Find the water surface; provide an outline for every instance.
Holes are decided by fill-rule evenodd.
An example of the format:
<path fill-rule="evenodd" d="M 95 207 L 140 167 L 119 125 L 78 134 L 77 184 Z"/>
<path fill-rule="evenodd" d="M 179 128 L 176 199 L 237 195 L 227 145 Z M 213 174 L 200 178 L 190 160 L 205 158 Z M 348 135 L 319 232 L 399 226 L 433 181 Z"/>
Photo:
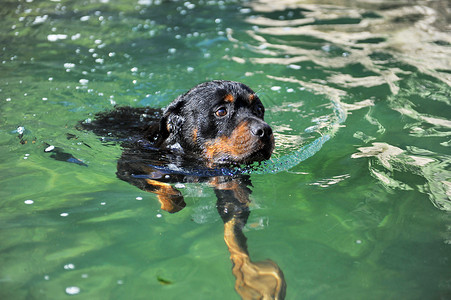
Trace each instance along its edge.
<path fill-rule="evenodd" d="M 182 92 L 205 80 L 220 79 L 241 81 L 256 90 L 266 107 L 266 120 L 274 129 L 277 146 L 272 160 L 250 173 L 252 182 L 251 213 L 245 229 L 250 256 L 255 261 L 271 258 L 284 271 L 288 299 L 445 299 L 451 297 L 451 188 L 450 161 L 451 38 L 448 1 L 151 1 L 3 1 L 0 16 L 0 196 L 0 299 L 63 299 L 67 297 L 89 299 L 237 299 L 229 256 L 223 237 L 223 223 L 216 210 L 216 194 L 205 184 L 180 185 L 188 206 L 174 215 L 161 211 L 156 197 L 116 178 L 116 163 L 122 151 L 119 145 L 101 141 L 93 133 L 76 130 L 77 122 L 116 105 L 164 107 Z"/>

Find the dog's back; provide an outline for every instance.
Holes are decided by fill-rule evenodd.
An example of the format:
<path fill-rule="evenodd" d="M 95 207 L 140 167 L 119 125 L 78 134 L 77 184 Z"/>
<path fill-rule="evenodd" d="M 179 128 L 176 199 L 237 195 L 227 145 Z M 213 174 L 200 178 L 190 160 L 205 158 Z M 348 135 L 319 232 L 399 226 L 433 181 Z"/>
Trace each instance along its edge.
<path fill-rule="evenodd" d="M 97 135 L 106 138 L 107 140 L 119 142 L 134 142 L 146 137 L 151 137 L 158 132 L 160 118 L 162 114 L 162 110 L 153 108 L 143 107 L 139 107 L 135 108 L 126 106 L 128 107 L 115 107 L 114 110 L 96 113 L 93 119 L 88 119 L 80 123 L 81 129 L 93 131 Z"/>

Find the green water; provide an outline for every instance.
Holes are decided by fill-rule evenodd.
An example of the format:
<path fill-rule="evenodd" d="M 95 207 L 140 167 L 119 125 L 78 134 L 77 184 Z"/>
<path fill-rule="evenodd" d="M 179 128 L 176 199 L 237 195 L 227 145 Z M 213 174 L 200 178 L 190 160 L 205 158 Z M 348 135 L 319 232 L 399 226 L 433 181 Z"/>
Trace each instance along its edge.
<path fill-rule="evenodd" d="M 228 251 L 223 238 L 223 223 L 217 212 L 215 193 L 205 184 L 186 184 L 182 190 L 188 206 L 179 213 L 169 214 L 161 210 L 155 196 L 117 179 L 115 175 L 120 146 L 101 142 L 93 133 L 76 131 L 75 124 L 115 105 L 162 107 L 199 82 L 214 79 L 242 81 L 257 91 L 267 110 L 266 119 L 274 130 L 277 143 L 273 161 L 252 174 L 251 213 L 244 232 L 252 261 L 271 259 L 283 270 L 287 286 L 287 299 L 449 299 L 451 295 L 451 182 L 450 166 L 451 105 L 451 40 L 447 1 L 358 1 L 231 1 L 67 1 L 3 1 L 0 13 L 0 299 L 238 299 Z M 45 149 L 52 144 L 86 165 L 53 159 Z"/>

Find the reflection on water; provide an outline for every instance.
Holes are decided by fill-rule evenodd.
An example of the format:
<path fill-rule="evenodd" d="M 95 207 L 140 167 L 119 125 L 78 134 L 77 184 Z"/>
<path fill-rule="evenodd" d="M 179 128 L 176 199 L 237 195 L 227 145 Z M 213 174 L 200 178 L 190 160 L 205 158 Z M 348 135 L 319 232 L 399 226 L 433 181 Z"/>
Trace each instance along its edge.
<path fill-rule="evenodd" d="M 448 168 L 451 162 L 449 158 L 435 158 L 432 152 L 411 146 L 405 151 L 397 147 L 384 143 L 373 143 L 373 147 L 362 147 L 357 149 L 360 151 L 351 156 L 352 158 L 373 157 L 377 158 L 377 164 L 373 166 L 370 161 L 370 171 L 372 175 L 388 188 L 395 189 L 411 190 L 414 188 L 407 183 L 394 179 L 394 171 L 400 171 L 418 175 L 427 180 L 426 184 L 417 188 L 422 192 L 429 194 L 431 201 L 437 208 L 449 211 L 451 210 L 451 204 L 449 200 L 449 193 L 451 185 L 448 180 L 449 176 Z M 377 166 L 382 164 L 382 168 Z"/>
<path fill-rule="evenodd" d="M 260 53 L 273 57 L 253 60 L 259 63 L 278 63 L 292 66 L 296 63 L 308 61 L 327 68 L 342 68 L 348 65 L 361 64 L 369 72 L 377 73 L 372 76 L 360 76 L 356 78 L 349 74 L 332 73 L 325 78 L 318 79 L 344 86 L 364 86 L 369 87 L 386 82 L 395 95 L 399 89 L 395 83 L 399 80 L 398 73 L 402 74 L 408 71 L 390 65 L 396 61 L 415 67 L 421 72 L 435 77 L 449 84 L 451 83 L 449 71 L 451 64 L 449 59 L 451 39 L 449 33 L 449 9 L 447 1 L 435 1 L 426 5 L 420 1 L 414 6 L 411 1 L 400 1 L 393 3 L 362 1 L 355 2 L 345 1 L 315 1 L 264 1 L 251 2 L 252 10 L 263 14 L 247 18 L 247 22 L 261 27 L 250 35 L 259 42 Z M 288 37 L 296 37 L 297 42 L 288 44 L 283 42 L 285 38 L 294 41 Z M 278 57 L 285 54 L 290 56 L 286 58 Z M 391 56 L 395 56 L 395 60 L 390 61 Z"/>
<path fill-rule="evenodd" d="M 372 145 L 386 145 L 377 151 L 367 150 L 372 148 L 359 148 L 363 153 L 353 154 L 353 158 L 374 156 L 387 168 L 388 161 L 396 157 L 397 169 L 418 174 L 428 182 L 417 190 L 427 193 L 434 204 L 441 209 L 450 210 L 450 195 L 449 172 L 450 156 L 427 150 L 439 146 L 439 153 L 444 153 L 445 147 L 449 147 L 449 137 L 451 126 L 449 110 L 451 75 L 451 40 L 449 20 L 449 7 L 447 1 L 419 2 L 414 5 L 408 1 L 392 3 L 379 2 L 321 1 L 268 1 L 262 0 L 249 3 L 253 13 L 246 18 L 247 22 L 253 25 L 253 30 L 247 31 L 254 56 L 238 60 L 235 56 L 229 59 L 243 63 L 247 61 L 257 65 L 285 65 L 290 75 L 280 75 L 270 69 L 266 70 L 266 77 L 274 81 L 293 83 L 317 94 L 325 95 L 337 110 L 312 129 L 322 135 L 334 135 L 351 111 L 369 106 L 386 99 L 390 108 L 400 113 L 408 135 L 416 137 L 443 137 L 432 146 L 422 140 L 417 140 L 414 145 L 407 144 L 404 150 L 385 143 L 375 143 Z M 370 162 L 370 173 L 384 185 L 393 188 L 415 188 L 393 179 L 392 167 L 388 173 L 375 171 Z M 387 130 L 370 111 L 366 116 L 368 123 L 377 127 L 377 137 Z M 353 136 L 366 143 L 379 139 L 359 130 Z M 300 156 L 303 151 L 295 152 L 280 159 L 287 170 L 293 166 L 287 162 Z M 421 111 L 436 101 L 434 114 Z M 428 77 L 437 79 L 436 83 L 429 82 Z M 397 149 L 398 153 L 393 154 L 388 149 Z M 400 159 L 399 152 L 409 159 Z M 307 68 L 308 78 L 302 70 Z M 425 86 L 420 85 L 423 77 Z M 390 91 L 382 91 L 386 86 Z M 230 39 L 239 43 L 238 39 Z"/>

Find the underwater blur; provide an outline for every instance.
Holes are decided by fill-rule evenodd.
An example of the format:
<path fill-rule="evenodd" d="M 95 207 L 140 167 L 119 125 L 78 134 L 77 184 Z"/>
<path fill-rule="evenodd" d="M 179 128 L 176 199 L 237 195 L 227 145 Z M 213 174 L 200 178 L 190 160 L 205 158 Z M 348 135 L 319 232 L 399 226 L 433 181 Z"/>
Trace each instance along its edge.
<path fill-rule="evenodd" d="M 12 299 L 226 299 L 450 299 L 451 295 L 451 9 L 449 1 L 329 0 L 254 0 L 244 1 L 222 0 L 177 1 L 153 0 L 3 0 L 0 12 L 0 233 L 0 299 Z M 265 106 L 265 120 L 273 129 L 276 146 L 272 159 L 242 170 L 251 182 L 229 182 L 222 177 L 214 190 L 209 183 L 179 182 L 173 185 L 183 194 L 187 207 L 173 215 L 161 208 L 156 196 L 118 179 L 116 173 L 123 148 L 115 141 L 78 128 L 79 121 L 91 121 L 96 113 L 122 106 L 162 108 L 196 84 L 215 79 L 239 81 L 254 89 Z M 245 217 L 237 214 L 226 221 L 218 212 L 230 198 L 244 206 Z M 232 186 L 241 192 L 230 196 Z"/>

